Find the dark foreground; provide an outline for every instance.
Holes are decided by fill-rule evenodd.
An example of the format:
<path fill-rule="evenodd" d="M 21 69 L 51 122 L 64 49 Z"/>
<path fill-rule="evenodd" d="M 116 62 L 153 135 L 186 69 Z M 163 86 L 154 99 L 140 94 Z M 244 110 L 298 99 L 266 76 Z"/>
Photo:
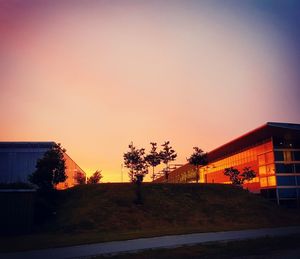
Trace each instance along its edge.
<path fill-rule="evenodd" d="M 230 185 L 212 184 L 143 184 L 142 190 L 144 201 L 142 205 L 135 205 L 135 186 L 128 183 L 122 184 L 104 184 L 79 186 L 58 192 L 54 213 L 40 224 L 36 224 L 32 233 L 26 235 L 0 236 L 0 251 L 4 252 L 13 251 L 19 251 L 78 245 L 120 240 L 126 240 L 146 237 L 235 230 L 252 229 L 291 226 L 300 226 L 300 215 L 299 210 L 284 209 L 261 197 Z"/>
<path fill-rule="evenodd" d="M 184 246 L 176 248 L 166 249 L 149 250 L 135 253 L 104 256 L 98 256 L 92 258 L 101 259 L 107 258 L 118 259 L 148 259 L 152 258 L 161 259 L 168 259 L 170 258 L 177 259 L 215 258 L 233 258 L 256 259 L 269 258 L 278 259 L 285 258 L 292 259 L 300 258 L 300 250 L 299 246 L 300 242 L 300 235 L 289 235 L 291 236 L 277 237 L 268 237 L 251 240 L 224 242 L 213 243 L 189 246 Z"/>
<path fill-rule="evenodd" d="M 151 249 L 158 249 L 176 247 L 185 245 L 204 244 L 215 242 L 233 242 L 234 239 L 236 243 L 241 240 L 251 240 L 264 237 L 277 237 L 288 236 L 297 234 L 300 235 L 300 227 L 295 227 L 275 228 L 233 231 L 219 232 L 203 233 L 183 235 L 167 236 L 120 241 L 108 242 L 86 245 L 74 246 L 68 247 L 29 251 L 13 253 L 0 253 L 0 257 L 11 259 L 21 259 L 25 258 L 38 259 L 42 258 L 45 259 L 50 259 L 54 258 L 59 259 L 71 258 L 92 257 L 98 255 L 105 255 L 118 254 L 126 252 L 138 252 Z"/>

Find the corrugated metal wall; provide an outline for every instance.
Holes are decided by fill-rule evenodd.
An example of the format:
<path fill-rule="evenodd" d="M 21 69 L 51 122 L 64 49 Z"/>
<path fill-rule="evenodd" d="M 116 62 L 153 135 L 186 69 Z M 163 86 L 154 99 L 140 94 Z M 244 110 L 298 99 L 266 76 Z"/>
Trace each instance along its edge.
<path fill-rule="evenodd" d="M 50 148 L 0 148 L 0 183 L 27 182 L 27 178 L 29 174 L 33 173 L 35 170 L 36 163 L 39 158 L 43 157 L 44 153 Z"/>
<path fill-rule="evenodd" d="M 54 142 L 0 142 L 0 183 L 9 183 L 24 182 L 28 182 L 28 175 L 32 174 L 35 171 L 36 167 L 37 160 L 43 157 L 44 153 L 51 148 Z M 65 152 L 64 156 L 66 163 L 66 173 L 68 177 L 64 183 L 60 183 L 57 187 L 59 189 L 63 189 L 71 187 L 77 184 L 77 180 L 73 177 L 79 172 L 85 173 Z"/>

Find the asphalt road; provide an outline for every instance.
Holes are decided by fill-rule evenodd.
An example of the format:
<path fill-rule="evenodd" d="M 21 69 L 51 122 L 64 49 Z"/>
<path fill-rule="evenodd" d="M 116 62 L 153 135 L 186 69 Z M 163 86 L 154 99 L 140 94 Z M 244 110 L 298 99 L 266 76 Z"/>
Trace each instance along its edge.
<path fill-rule="evenodd" d="M 56 258 L 54 259 L 68 258 L 85 257 L 97 255 L 111 254 L 115 254 L 123 252 L 130 252 L 148 249 L 164 248 L 168 248 L 186 245 L 199 244 L 209 242 L 223 241 L 238 240 L 258 238 L 268 236 L 272 237 L 277 236 L 283 236 L 293 234 L 300 233 L 300 226 L 298 227 L 270 228 L 248 230 L 234 231 L 219 232 L 201 233 L 181 235 L 163 236 L 159 237 L 135 239 L 134 240 L 118 241 L 108 242 L 102 243 L 81 245 L 68 247 L 29 251 L 8 253 L 0 253 L 0 258 L 11 259 L 17 259 L 21 258 L 45 259 Z"/>

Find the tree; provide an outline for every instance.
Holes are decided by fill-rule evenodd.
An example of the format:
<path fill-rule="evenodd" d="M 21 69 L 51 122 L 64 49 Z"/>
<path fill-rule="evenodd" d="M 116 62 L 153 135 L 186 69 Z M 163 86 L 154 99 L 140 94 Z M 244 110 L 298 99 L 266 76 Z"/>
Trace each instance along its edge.
<path fill-rule="evenodd" d="M 33 184 L 38 186 L 42 190 L 51 190 L 55 189 L 57 184 L 66 180 L 67 176 L 65 172 L 66 168 L 65 160 L 64 157 L 64 153 L 67 151 L 61 147 L 61 144 L 55 144 L 49 150 L 45 152 L 44 156 L 40 160 L 39 158 L 36 165 L 36 169 L 28 178 L 29 182 Z"/>
<path fill-rule="evenodd" d="M 155 167 L 161 163 L 161 158 L 160 154 L 156 151 L 157 149 L 157 143 L 152 142 L 150 143 L 152 146 L 150 152 L 148 155 L 146 155 L 145 159 L 148 165 L 152 167 L 152 181 L 154 181 L 155 177 Z"/>
<path fill-rule="evenodd" d="M 163 149 L 160 153 L 161 160 L 162 160 L 165 165 L 165 167 L 163 171 L 165 178 L 166 182 L 168 182 L 168 178 L 170 170 L 169 166 L 169 162 L 173 161 L 176 159 L 177 155 L 175 151 L 175 149 L 174 151 L 170 145 L 169 146 L 170 142 L 169 141 L 165 141 L 164 144 L 160 145 L 164 148 Z"/>
<path fill-rule="evenodd" d="M 147 172 L 148 174 L 146 161 L 144 156 L 145 154 L 145 149 L 141 148 L 142 149 L 137 149 L 132 143 L 128 146 L 130 150 L 123 154 L 125 167 L 126 167 L 130 170 L 129 175 L 131 182 L 135 182 L 140 180 L 142 181 Z"/>
<path fill-rule="evenodd" d="M 145 151 L 143 148 L 139 149 L 133 146 L 133 142 L 129 146 L 130 151 L 123 154 L 125 167 L 127 167 L 130 171 L 129 170 L 129 175 L 131 182 L 135 183 L 137 188 L 136 189 L 136 201 L 135 201 L 138 205 L 143 203 L 141 191 L 141 186 L 144 176 L 148 173 L 146 160 L 145 159 Z"/>
<path fill-rule="evenodd" d="M 77 182 L 78 185 L 86 184 L 86 176 L 83 172 L 79 171 L 77 171 L 74 177 L 74 178 Z"/>
<path fill-rule="evenodd" d="M 90 184 L 96 184 L 100 183 L 100 181 L 103 177 L 101 173 L 101 170 L 96 170 L 91 177 L 88 178 L 87 183 Z"/>
<path fill-rule="evenodd" d="M 242 174 L 239 173 L 241 172 L 237 169 L 232 167 L 228 168 L 225 168 L 224 173 L 224 175 L 228 176 L 233 185 L 241 186 L 245 181 L 249 181 L 256 177 L 256 173 L 248 167 L 245 167 Z"/>
<path fill-rule="evenodd" d="M 243 169 L 243 173 L 241 174 L 243 181 L 244 184 L 244 181 L 249 181 L 256 177 L 256 174 L 254 170 L 253 171 L 250 167 L 246 167 Z"/>
<path fill-rule="evenodd" d="M 241 180 L 239 176 L 240 172 L 236 168 L 230 167 L 229 168 L 225 168 L 224 173 L 224 175 L 228 176 L 233 185 L 241 185 Z"/>
<path fill-rule="evenodd" d="M 207 163 L 207 153 L 206 153 L 201 149 L 198 147 L 193 147 L 194 151 L 195 150 L 187 160 L 190 164 L 194 165 L 196 170 L 195 171 L 195 177 L 197 184 L 199 180 L 199 170 L 200 166 L 206 165 Z"/>

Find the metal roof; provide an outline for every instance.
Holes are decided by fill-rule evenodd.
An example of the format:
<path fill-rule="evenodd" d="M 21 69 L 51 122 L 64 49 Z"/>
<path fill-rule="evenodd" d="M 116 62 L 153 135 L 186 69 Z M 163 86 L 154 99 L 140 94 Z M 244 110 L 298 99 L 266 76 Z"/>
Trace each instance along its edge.
<path fill-rule="evenodd" d="M 54 141 L 50 141 L 32 142 L 22 142 L 24 141 L 17 142 L 10 141 L 6 142 L 0 142 L 0 148 L 48 148 L 52 147 L 55 143 Z"/>
<path fill-rule="evenodd" d="M 295 130 L 300 130 L 300 124 L 291 123 L 287 123 L 271 122 L 267 122 L 267 125 L 273 127 L 277 127 L 290 129 Z"/>
<path fill-rule="evenodd" d="M 250 146 L 252 146 L 265 140 L 270 139 L 273 137 L 277 137 L 282 138 L 289 140 L 290 139 L 300 139 L 300 124 L 290 123 L 268 122 L 267 123 L 225 144 L 213 150 L 208 153 L 208 160 L 211 162 L 221 158 L 237 152 Z"/>

